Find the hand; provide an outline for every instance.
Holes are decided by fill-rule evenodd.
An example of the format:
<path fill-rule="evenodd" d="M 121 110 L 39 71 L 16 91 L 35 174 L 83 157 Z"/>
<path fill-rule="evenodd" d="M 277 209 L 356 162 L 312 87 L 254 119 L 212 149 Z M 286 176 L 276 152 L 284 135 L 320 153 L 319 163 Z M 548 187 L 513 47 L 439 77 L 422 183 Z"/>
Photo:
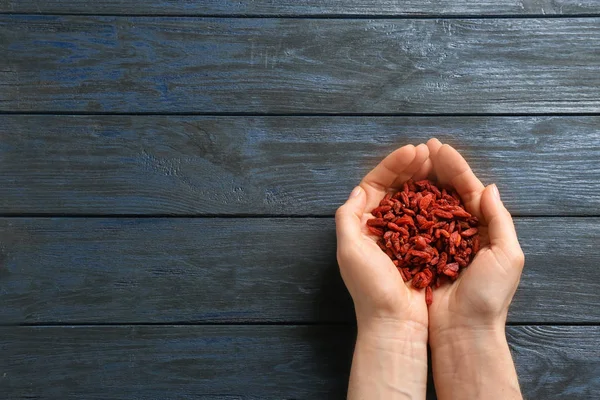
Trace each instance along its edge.
<path fill-rule="evenodd" d="M 416 146 L 405 146 L 393 152 L 363 179 L 359 186 L 353 190 L 347 202 L 339 208 L 336 214 L 337 240 L 337 256 L 341 274 L 354 302 L 358 326 L 358 332 L 348 390 L 348 400 L 402 398 L 425 399 L 427 380 L 427 308 L 423 291 L 417 291 L 404 283 L 397 269 L 388 256 L 376 245 L 376 239 L 366 229 L 366 220 L 373 218 L 369 211 L 377 206 L 386 193 L 398 190 L 407 179 L 422 179 L 430 173 L 432 168 L 427 145 Z"/>
<path fill-rule="evenodd" d="M 361 181 L 360 185 L 353 190 L 348 201 L 337 210 L 336 217 L 337 239 L 337 257 L 342 277 L 353 299 L 359 327 L 374 320 L 400 321 L 414 324 L 426 330 L 428 321 L 427 310 L 423 291 L 412 289 L 408 283 L 404 283 L 397 269 L 388 256 L 376 245 L 376 238 L 366 229 L 366 221 L 374 216 L 369 212 L 377 206 L 386 193 L 399 190 L 402 184 L 409 179 L 422 179 L 430 173 L 432 168 L 427 145 L 422 144 L 416 147 L 411 145 L 400 148 L 389 155 Z"/>
<path fill-rule="evenodd" d="M 524 257 L 517 238 L 511 216 L 504 206 L 495 185 L 484 187 L 458 152 L 448 145 L 443 145 L 435 138 L 428 142 L 434 175 L 440 184 L 454 187 L 462 199 L 468 212 L 479 218 L 481 248 L 469 266 L 461 272 L 456 282 L 443 284 L 433 292 L 433 302 L 429 309 L 429 341 L 431 348 L 434 380 L 438 399 L 473 398 L 500 399 L 522 399 L 517 377 L 504 330 L 508 309 L 519 282 L 524 262 Z"/>
<path fill-rule="evenodd" d="M 453 284 L 445 284 L 433 291 L 434 300 L 429 310 L 429 327 L 431 338 L 434 342 L 443 332 L 459 329 L 483 329 L 500 328 L 503 332 L 509 306 L 518 285 L 524 262 L 524 256 L 519 244 L 511 216 L 501 201 L 496 184 L 485 187 L 477 178 L 461 155 L 449 145 L 443 145 L 436 139 L 432 139 L 427 143 L 433 165 L 433 173 L 439 184 L 453 186 L 462 199 L 468 212 L 480 219 L 481 248 L 469 266 L 461 272 L 458 279 Z"/>

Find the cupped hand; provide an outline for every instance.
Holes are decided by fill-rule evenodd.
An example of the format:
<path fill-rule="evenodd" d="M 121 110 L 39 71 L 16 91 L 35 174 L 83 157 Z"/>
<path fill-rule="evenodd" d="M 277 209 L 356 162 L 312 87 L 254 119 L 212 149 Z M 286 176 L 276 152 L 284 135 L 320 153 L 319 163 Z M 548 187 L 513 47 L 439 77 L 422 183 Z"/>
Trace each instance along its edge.
<path fill-rule="evenodd" d="M 432 139 L 427 143 L 433 165 L 432 177 L 440 184 L 454 187 L 462 199 L 468 212 L 480 219 L 481 248 L 469 266 L 461 272 L 458 279 L 451 284 L 447 282 L 433 291 L 433 303 L 429 309 L 429 324 L 430 340 L 435 341 L 437 336 L 447 333 L 455 334 L 462 329 L 504 329 L 509 305 L 517 288 L 524 263 L 524 256 L 518 241 L 511 215 L 503 205 L 496 185 L 484 186 L 474 174 L 465 160 L 455 149 L 448 145 L 443 145 L 436 139 Z"/>
<path fill-rule="evenodd" d="M 369 212 L 377 206 L 386 193 L 397 191 L 407 179 L 423 179 L 431 173 L 432 167 L 428 147 L 423 144 L 417 146 L 408 145 L 394 151 L 369 173 L 352 192 L 347 202 L 336 211 L 337 257 L 342 277 L 354 301 L 358 325 L 367 324 L 371 321 L 382 320 L 414 323 L 421 327 L 427 327 L 428 319 L 427 309 L 423 292 L 410 288 L 409 283 L 404 283 L 397 269 L 390 259 L 379 247 L 376 243 L 377 238 L 369 233 L 366 227 L 366 221 L 374 216 Z"/>

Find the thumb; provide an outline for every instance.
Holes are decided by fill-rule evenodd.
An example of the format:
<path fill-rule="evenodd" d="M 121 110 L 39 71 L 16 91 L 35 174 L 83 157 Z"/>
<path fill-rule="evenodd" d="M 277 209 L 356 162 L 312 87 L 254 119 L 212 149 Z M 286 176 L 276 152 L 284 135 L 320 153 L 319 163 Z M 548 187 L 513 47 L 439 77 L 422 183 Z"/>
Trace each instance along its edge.
<path fill-rule="evenodd" d="M 481 197 L 480 203 L 482 215 L 487 225 L 490 244 L 492 250 L 500 250 L 513 266 L 519 266 L 521 269 L 523 265 L 523 254 L 519 244 L 513 221 L 511 216 L 501 200 L 497 186 L 494 184 L 486 187 Z"/>
<path fill-rule="evenodd" d="M 347 239 L 356 238 L 361 234 L 361 218 L 366 206 L 366 192 L 358 185 L 351 193 L 345 204 L 338 208 L 335 218 L 336 224 L 336 230 L 338 241 Z"/>

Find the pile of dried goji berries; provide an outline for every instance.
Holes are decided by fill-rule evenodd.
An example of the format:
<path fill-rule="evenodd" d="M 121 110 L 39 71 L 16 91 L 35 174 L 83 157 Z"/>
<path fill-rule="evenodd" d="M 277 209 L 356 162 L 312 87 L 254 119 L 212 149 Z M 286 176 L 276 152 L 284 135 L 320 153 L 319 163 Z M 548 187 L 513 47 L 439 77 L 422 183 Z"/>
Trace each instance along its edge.
<path fill-rule="evenodd" d="M 467 267 L 479 249 L 478 219 L 466 211 L 458 194 L 454 191 L 441 190 L 430 180 L 412 181 L 405 182 L 402 190 L 394 194 L 387 194 L 378 207 L 371 211 L 375 218 L 367 220 L 367 226 L 371 233 L 379 237 L 377 242 L 381 249 L 391 258 L 398 269 L 404 281 L 412 280 L 412 286 L 419 289 L 426 288 L 426 303 L 432 304 L 432 288 L 440 286 L 444 279 L 456 280 L 461 268 Z"/>

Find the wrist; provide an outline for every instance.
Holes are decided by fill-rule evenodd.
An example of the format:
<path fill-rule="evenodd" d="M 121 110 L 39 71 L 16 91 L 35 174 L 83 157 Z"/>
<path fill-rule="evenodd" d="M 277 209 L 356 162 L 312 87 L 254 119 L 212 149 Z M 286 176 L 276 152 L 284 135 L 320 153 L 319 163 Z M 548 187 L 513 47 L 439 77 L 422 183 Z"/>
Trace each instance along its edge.
<path fill-rule="evenodd" d="M 499 323 L 488 325 L 466 326 L 455 327 L 439 330 L 431 336 L 430 341 L 432 356 L 432 368 L 439 400 L 458 398 L 492 398 L 517 399 L 521 398 L 518 381 L 512 358 L 506 337 L 504 325 Z"/>
<path fill-rule="evenodd" d="M 373 319 L 358 319 L 358 331 L 348 392 L 348 399 L 387 399 L 392 398 L 405 399 L 424 399 L 427 385 L 427 328 L 417 322 L 382 318 Z"/>
<path fill-rule="evenodd" d="M 406 321 L 377 318 L 379 319 L 366 321 L 362 320 L 358 320 L 357 345 L 365 350 L 375 353 L 383 353 L 394 354 L 397 358 L 409 363 L 413 362 L 415 365 L 424 367 L 426 372 L 427 364 L 427 344 L 428 336 L 427 327 L 414 321 Z"/>
<path fill-rule="evenodd" d="M 457 348 L 467 348 L 473 351 L 480 349 L 484 350 L 491 344 L 502 344 L 506 342 L 505 326 L 502 321 L 497 321 L 485 324 L 463 324 L 455 323 L 451 325 L 434 327 L 429 331 L 429 341 L 432 349 Z"/>
<path fill-rule="evenodd" d="M 428 329 L 426 325 L 415 321 L 385 317 L 376 317 L 364 318 L 358 317 L 357 322 L 358 338 L 373 341 L 382 342 L 382 343 L 390 341 L 394 342 L 405 341 L 408 343 L 421 344 L 427 344 L 428 336 Z"/>

